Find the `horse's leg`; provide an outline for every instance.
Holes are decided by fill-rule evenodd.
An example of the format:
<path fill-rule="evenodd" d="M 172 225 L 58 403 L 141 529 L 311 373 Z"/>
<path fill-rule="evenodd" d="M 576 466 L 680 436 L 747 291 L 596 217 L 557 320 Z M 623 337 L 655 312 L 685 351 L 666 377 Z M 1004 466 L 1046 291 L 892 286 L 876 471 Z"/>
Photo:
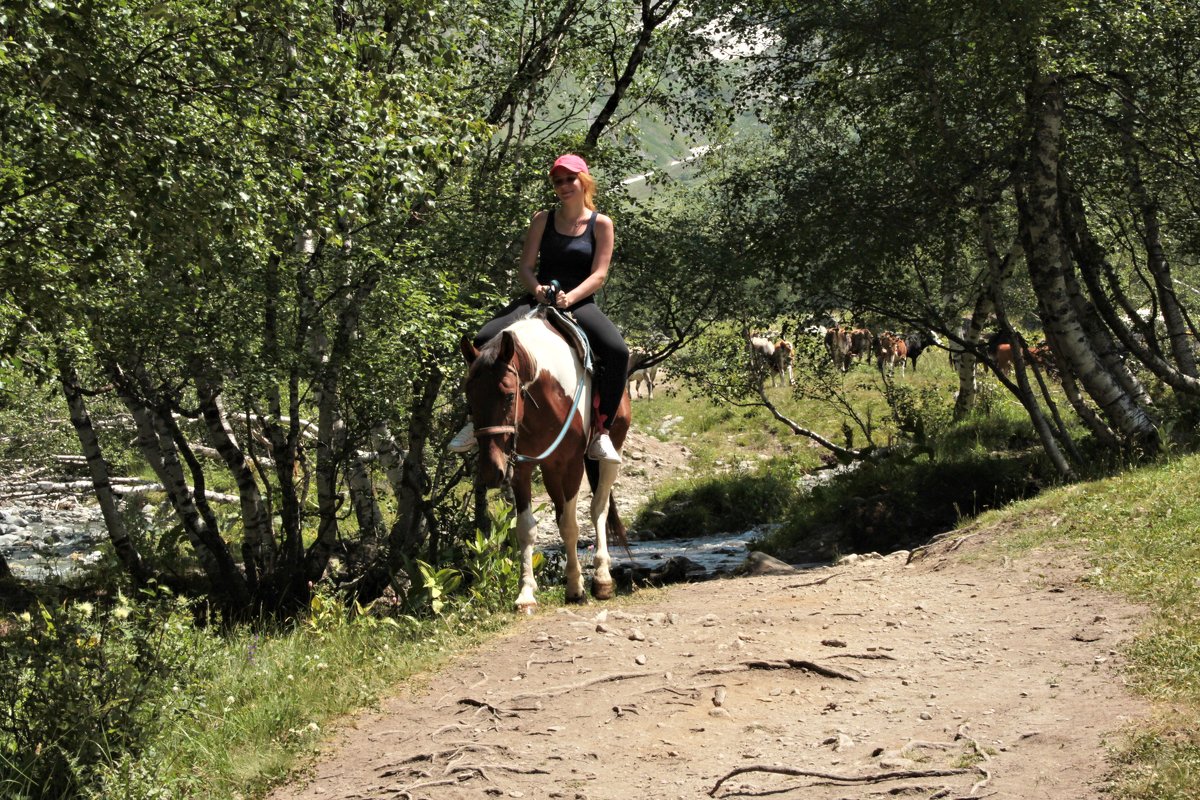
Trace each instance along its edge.
<path fill-rule="evenodd" d="M 537 587 L 533 569 L 533 553 L 537 529 L 537 521 L 532 512 L 531 505 L 531 489 L 532 467 L 523 465 L 516 468 L 512 481 L 517 516 L 516 523 L 516 530 L 520 554 L 520 588 L 516 603 L 517 611 L 532 614 L 537 604 L 535 594 Z"/>
<path fill-rule="evenodd" d="M 610 571 L 611 559 L 608 552 L 606 526 L 610 495 L 619 470 L 619 464 L 610 462 L 599 462 L 599 477 L 591 500 L 590 512 L 596 535 L 596 549 L 593 562 L 594 568 L 592 587 L 593 596 L 599 600 L 611 599 L 614 595 L 614 584 Z"/>
<path fill-rule="evenodd" d="M 559 463 L 542 471 L 543 481 L 554 506 L 556 519 L 566 557 L 565 578 L 565 600 L 569 603 L 584 603 L 586 598 L 583 586 L 582 571 L 577 550 L 579 531 L 577 516 L 577 501 L 583 474 L 583 459 L 576 457 L 564 463 Z"/>

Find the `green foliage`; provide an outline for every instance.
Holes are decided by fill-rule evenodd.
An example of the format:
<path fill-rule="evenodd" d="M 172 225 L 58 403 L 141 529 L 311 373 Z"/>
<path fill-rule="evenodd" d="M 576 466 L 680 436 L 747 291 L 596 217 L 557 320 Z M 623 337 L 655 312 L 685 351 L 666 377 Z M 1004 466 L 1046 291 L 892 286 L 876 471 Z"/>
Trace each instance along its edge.
<path fill-rule="evenodd" d="M 460 565 L 466 579 L 467 597 L 470 606 L 493 612 L 511 609 L 519 590 L 520 572 L 519 555 L 517 551 L 515 509 L 502 503 L 491 515 L 491 524 L 488 532 L 475 530 L 474 537 L 463 542 L 463 553 Z M 542 554 L 535 554 L 535 562 L 541 562 Z"/>
<path fill-rule="evenodd" d="M 902 384 L 890 379 L 884 382 L 884 395 L 891 411 L 891 420 L 899 433 L 921 451 L 931 454 L 935 453 L 939 440 L 953 427 L 953 405 L 937 387 L 929 385 L 918 387 Z"/>
<path fill-rule="evenodd" d="M 938 462 L 925 458 L 861 463 L 814 487 L 806 498 L 792 506 L 781 527 L 763 545 L 793 560 L 813 561 L 827 559 L 845 552 L 884 552 L 918 545 L 934 535 L 952 529 L 960 520 L 1038 493 L 1053 477 L 1044 461 L 1034 454 L 979 455 L 967 454 L 961 458 Z"/>
<path fill-rule="evenodd" d="M 421 605 L 426 606 L 436 615 L 442 614 L 449 597 L 462 583 L 462 575 L 458 570 L 448 567 L 436 568 L 421 560 L 416 560 L 416 565 L 418 569 L 420 584 L 420 591 L 415 595 Z"/>
<path fill-rule="evenodd" d="M 691 538 L 725 532 L 740 531 L 781 519 L 788 508 L 800 498 L 795 467 L 790 462 L 780 459 L 753 470 L 737 470 L 714 476 L 687 480 L 680 485 L 659 489 L 644 508 L 640 510 L 631 527 L 639 535 L 650 533 L 656 538 Z"/>
<path fill-rule="evenodd" d="M 149 743 L 186 708 L 179 701 L 180 690 L 200 675 L 198 657 L 204 653 L 203 641 L 177 604 L 166 598 L 144 598 L 137 605 L 120 596 L 112 609 L 99 609 L 93 603 L 77 602 L 25 613 L 8 621 L 0 645 L 0 791 L 5 797 L 54 798 L 78 796 L 97 787 L 103 769 L 141 757 Z"/>

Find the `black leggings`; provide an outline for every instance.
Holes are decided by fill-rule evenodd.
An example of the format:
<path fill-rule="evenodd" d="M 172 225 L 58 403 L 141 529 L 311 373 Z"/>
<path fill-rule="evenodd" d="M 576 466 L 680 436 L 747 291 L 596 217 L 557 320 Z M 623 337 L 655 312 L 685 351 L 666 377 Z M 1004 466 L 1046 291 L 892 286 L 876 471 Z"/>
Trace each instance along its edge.
<path fill-rule="evenodd" d="M 610 421 L 614 418 L 625 390 L 629 350 L 619 330 L 601 311 L 591 297 L 568 309 L 583 330 L 593 351 L 596 371 L 595 382 L 599 403 L 597 412 L 600 426 L 606 430 Z M 507 305 L 481 329 L 474 339 L 475 347 L 481 347 L 503 330 L 526 315 L 537 304 L 531 296 L 525 296 Z"/>

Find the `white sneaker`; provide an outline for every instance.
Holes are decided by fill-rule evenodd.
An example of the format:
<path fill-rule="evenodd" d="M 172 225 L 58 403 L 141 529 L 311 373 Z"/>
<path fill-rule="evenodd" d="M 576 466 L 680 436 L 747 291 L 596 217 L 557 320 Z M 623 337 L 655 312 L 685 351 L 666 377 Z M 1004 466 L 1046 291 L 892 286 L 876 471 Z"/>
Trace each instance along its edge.
<path fill-rule="evenodd" d="M 622 459 L 612 442 L 609 433 L 601 433 L 593 438 L 587 452 L 587 457 L 598 461 L 602 461 L 621 464 Z"/>
<path fill-rule="evenodd" d="M 473 449 L 477 444 L 474 429 L 473 422 L 468 421 L 464 427 L 451 439 L 447 446 L 448 451 L 459 453 L 466 453 Z"/>

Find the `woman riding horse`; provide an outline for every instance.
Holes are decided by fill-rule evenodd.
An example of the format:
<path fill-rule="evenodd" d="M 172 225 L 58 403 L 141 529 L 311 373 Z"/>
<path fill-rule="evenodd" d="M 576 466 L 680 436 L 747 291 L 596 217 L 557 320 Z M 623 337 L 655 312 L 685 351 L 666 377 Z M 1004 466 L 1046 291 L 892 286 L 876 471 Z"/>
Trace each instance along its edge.
<path fill-rule="evenodd" d="M 596 185 L 583 158 L 568 153 L 556 159 L 549 173 L 559 204 L 555 209 L 537 211 L 526 234 L 517 277 L 530 293 L 505 306 L 474 338 L 475 348 L 480 347 L 550 297 L 551 281 L 558 281 L 562 288 L 553 298 L 556 306 L 572 313 L 588 339 L 597 363 L 596 387 L 598 398 L 595 434 L 587 452 L 588 458 L 620 464 L 621 458 L 610 437 L 609 427 L 625 392 L 628 348 L 618 330 L 596 305 L 594 295 L 606 281 L 613 249 L 614 229 L 611 218 L 595 210 L 594 197 Z M 476 444 L 473 424 L 469 422 L 447 445 L 454 452 L 469 452 Z"/>

